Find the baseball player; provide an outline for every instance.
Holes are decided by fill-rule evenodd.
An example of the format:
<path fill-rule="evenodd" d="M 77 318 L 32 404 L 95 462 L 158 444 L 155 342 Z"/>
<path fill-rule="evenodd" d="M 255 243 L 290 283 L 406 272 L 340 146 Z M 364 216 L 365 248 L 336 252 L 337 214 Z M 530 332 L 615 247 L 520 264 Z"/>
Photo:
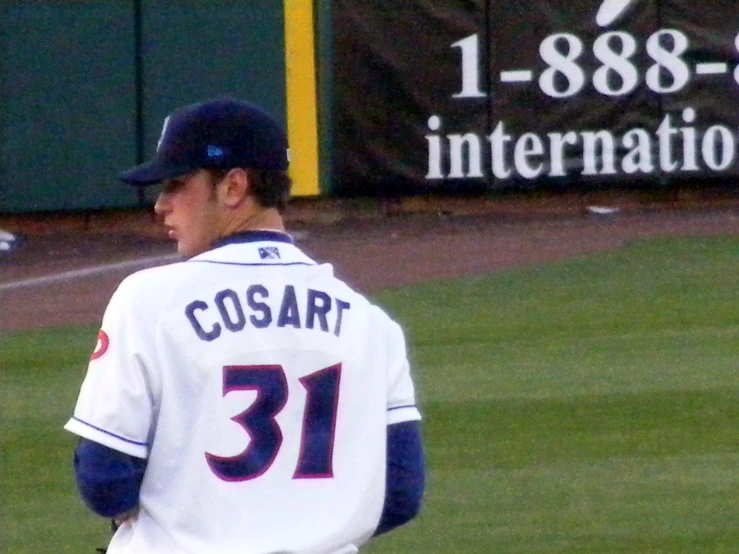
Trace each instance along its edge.
<path fill-rule="evenodd" d="M 287 138 L 280 124 L 258 107 L 235 99 L 219 98 L 180 108 L 167 117 L 154 159 L 121 174 L 122 181 L 139 186 L 162 183 L 155 207 L 184 261 L 135 273 L 122 282 L 109 302 L 73 415 L 64 428 L 80 436 L 73 460 L 77 486 L 85 505 L 98 514 L 114 520 L 117 528 L 108 547 L 108 554 L 352 554 L 371 538 L 404 524 L 418 513 L 425 485 L 419 414 L 402 329 L 381 310 L 333 275 L 332 266 L 316 262 L 298 248 L 284 228 L 282 216 L 289 194 Z"/>

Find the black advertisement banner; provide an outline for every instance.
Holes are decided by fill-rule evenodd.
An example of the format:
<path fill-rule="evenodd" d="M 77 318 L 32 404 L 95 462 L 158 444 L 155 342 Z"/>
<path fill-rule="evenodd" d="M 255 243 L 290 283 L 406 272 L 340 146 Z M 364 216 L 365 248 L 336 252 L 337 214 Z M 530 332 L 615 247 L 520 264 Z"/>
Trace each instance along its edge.
<path fill-rule="evenodd" d="M 739 13 L 733 0 L 699 3 L 686 0 L 532 0 L 528 1 L 410 0 L 391 7 L 383 0 L 337 0 L 334 5 L 334 162 L 335 194 L 364 195 L 528 187 L 563 184 L 586 187 L 712 180 L 737 176 L 739 169 Z"/>

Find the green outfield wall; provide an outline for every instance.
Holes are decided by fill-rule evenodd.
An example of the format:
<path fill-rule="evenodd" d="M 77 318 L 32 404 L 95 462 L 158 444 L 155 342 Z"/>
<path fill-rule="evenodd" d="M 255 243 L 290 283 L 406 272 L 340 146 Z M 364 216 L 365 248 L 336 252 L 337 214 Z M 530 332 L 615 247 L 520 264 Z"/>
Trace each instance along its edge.
<path fill-rule="evenodd" d="M 12 213 L 133 207 L 149 201 L 116 180 L 118 172 L 152 155 L 165 115 L 179 105 L 226 94 L 258 103 L 286 123 L 288 118 L 298 121 L 289 133 L 315 134 L 315 97 L 308 114 L 296 107 L 297 115 L 287 113 L 286 44 L 292 40 L 291 54 L 298 64 L 311 44 L 313 27 L 287 28 L 291 37 L 286 37 L 285 13 L 296 13 L 302 21 L 312 21 L 312 1 L 240 0 L 138 0 L 0 1 L 0 212 Z M 318 182 L 310 162 L 301 164 L 303 173 L 309 177 L 300 190 L 304 195 L 317 192 Z M 299 87 L 306 75 L 297 75 L 292 87 Z M 292 155 L 305 162 L 299 146 Z"/>

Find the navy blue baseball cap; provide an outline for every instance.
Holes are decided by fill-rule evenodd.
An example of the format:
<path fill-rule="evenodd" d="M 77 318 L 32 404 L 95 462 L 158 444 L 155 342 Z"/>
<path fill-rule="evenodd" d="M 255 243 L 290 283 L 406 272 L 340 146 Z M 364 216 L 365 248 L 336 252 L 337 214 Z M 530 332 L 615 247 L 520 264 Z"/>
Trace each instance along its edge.
<path fill-rule="evenodd" d="M 289 156 L 287 136 L 282 126 L 269 114 L 255 105 L 231 98 L 218 98 L 185 106 L 171 113 L 165 120 L 155 157 L 151 160 L 121 173 L 119 177 L 124 182 L 139 186 L 151 185 L 189 173 L 198 169 L 230 169 L 235 167 L 270 170 L 287 170 L 289 163 Z"/>

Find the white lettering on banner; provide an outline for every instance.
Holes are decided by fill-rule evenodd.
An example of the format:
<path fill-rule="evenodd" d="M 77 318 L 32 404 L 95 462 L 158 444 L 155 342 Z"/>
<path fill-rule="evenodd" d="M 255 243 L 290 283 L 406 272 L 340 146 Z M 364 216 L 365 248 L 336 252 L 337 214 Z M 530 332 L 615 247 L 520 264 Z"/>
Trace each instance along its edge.
<path fill-rule="evenodd" d="M 668 113 L 664 118 L 657 129 L 656 133 L 659 139 L 660 165 L 661 170 L 668 173 L 673 171 L 678 167 L 678 162 L 674 161 L 672 154 L 672 137 L 679 131 L 672 126 L 671 121 L 671 117 Z"/>
<path fill-rule="evenodd" d="M 622 31 L 611 31 L 598 36 L 593 43 L 592 52 L 599 64 L 590 78 L 581 59 L 585 50 L 584 42 L 577 35 L 570 33 L 557 33 L 544 38 L 539 47 L 539 58 L 547 65 L 538 78 L 539 89 L 545 94 L 553 98 L 567 98 L 580 94 L 589 80 L 597 92 L 609 97 L 626 95 L 633 91 L 642 80 L 637 65 L 631 60 L 639 50 L 638 40 L 632 35 Z M 722 64 L 708 63 L 697 63 L 691 67 L 683 58 L 690 46 L 688 38 L 683 32 L 675 29 L 660 29 L 648 37 L 645 44 L 645 50 L 653 63 L 646 68 L 644 82 L 651 91 L 660 94 L 668 94 L 681 91 L 689 85 L 694 75 L 724 75 L 728 71 L 719 71 L 714 68 Z M 488 94 L 480 89 L 480 58 L 479 35 L 473 34 L 451 45 L 461 50 L 461 92 L 451 95 L 456 99 L 483 98 Z M 518 83 L 531 81 L 534 73 L 530 68 L 502 69 L 499 75 L 500 83 Z M 734 74 L 739 83 L 739 66 Z M 739 52 L 739 34 L 735 46 Z"/>
<path fill-rule="evenodd" d="M 643 173 L 648 174 L 653 172 L 655 168 L 652 158 L 652 154 L 651 139 L 646 130 L 638 128 L 628 131 L 624 136 L 622 140 L 624 147 L 628 149 L 628 153 L 624 155 L 622 162 L 622 169 L 627 174 Z"/>
<path fill-rule="evenodd" d="M 730 130 L 725 127 L 718 125 L 714 125 L 707 130 L 702 145 L 702 153 L 705 163 L 712 169 L 716 171 L 726 170 L 734 160 L 735 147 L 734 138 Z M 720 147 L 720 152 L 717 151 Z"/>
<path fill-rule="evenodd" d="M 493 132 L 486 136 L 468 132 L 464 134 L 441 134 L 443 123 L 441 116 L 435 115 L 427 120 L 430 133 L 425 136 L 429 146 L 427 180 L 480 178 L 490 174 L 501 180 L 517 177 L 534 179 L 540 176 L 561 177 L 578 173 L 584 175 L 649 174 L 659 170 L 665 173 L 698 171 L 702 169 L 721 171 L 728 169 L 736 160 L 737 138 L 730 128 L 722 125 L 711 125 L 703 134 L 691 124 L 697 122 L 694 108 L 685 108 L 680 117 L 685 126 L 678 127 L 673 120 L 673 114 L 666 114 L 653 134 L 642 128 L 630 129 L 620 136 L 609 130 L 550 132 L 543 136 L 528 131 L 517 137 L 508 132 L 504 121 L 497 122 Z M 484 164 L 483 147 L 488 144 L 489 164 Z M 624 153 L 619 160 L 618 152 Z"/>
<path fill-rule="evenodd" d="M 537 177 L 541 174 L 543 167 L 543 162 L 534 160 L 529 161 L 531 157 L 540 156 L 544 151 L 543 143 L 539 137 L 532 133 L 526 133 L 516 142 L 514 152 L 514 166 L 517 168 L 520 175 L 528 179 L 532 179 Z"/>
<path fill-rule="evenodd" d="M 464 135 L 457 135 L 453 134 L 447 136 L 452 153 L 451 158 L 451 166 L 448 178 L 482 177 L 480 153 L 481 148 L 479 138 L 474 133 L 468 133 Z M 463 158 L 467 158 L 467 170 L 463 170 Z"/>
<path fill-rule="evenodd" d="M 561 177 L 566 175 L 564 164 L 566 157 L 564 150 L 566 144 L 575 145 L 579 142 L 576 132 L 570 131 L 564 134 L 558 133 L 548 133 L 551 147 L 551 164 L 549 176 Z"/>
<path fill-rule="evenodd" d="M 425 179 L 433 180 L 444 178 L 441 167 L 442 161 L 442 147 L 440 137 L 435 135 L 426 135 L 426 139 L 428 144 L 428 172 Z M 432 116 L 428 121 L 428 128 L 432 131 L 439 131 L 441 124 L 441 119 L 437 116 Z"/>
<path fill-rule="evenodd" d="M 593 78 L 593 84 L 596 90 L 605 96 L 618 96 L 630 93 L 637 85 L 639 80 L 637 69 L 630 60 L 636 52 L 637 47 L 635 39 L 630 35 L 624 32 L 610 32 L 600 36 L 594 42 L 593 50 L 595 57 L 603 63 L 595 72 Z M 616 88 L 612 86 L 612 74 L 618 75 L 620 82 L 620 87 Z M 612 42 L 621 44 L 621 49 L 617 52 L 612 49 Z"/>
<path fill-rule="evenodd" d="M 695 148 L 691 148 L 687 145 L 696 143 L 695 129 L 691 127 L 682 127 L 680 131 L 683 137 L 683 162 L 682 171 L 697 171 L 701 168 L 697 167 L 696 161 Z M 694 123 L 696 118 L 695 110 L 688 108 L 683 111 L 683 121 L 686 123 Z"/>
<path fill-rule="evenodd" d="M 585 74 L 581 67 L 576 63 L 583 50 L 583 45 L 579 38 L 571 34 L 564 33 L 553 35 L 544 39 L 539 48 L 540 57 L 546 62 L 548 67 L 541 75 L 539 81 L 540 88 L 546 94 L 554 98 L 563 98 L 575 95 L 582 89 L 585 83 Z M 557 75 L 562 75 L 568 84 L 563 90 L 559 90 L 555 83 Z M 566 52 L 560 52 L 561 44 L 566 44 Z"/>
<path fill-rule="evenodd" d="M 583 175 L 602 175 L 615 174 L 616 170 L 614 166 L 614 153 L 615 147 L 613 135 L 608 131 L 602 131 L 594 132 L 585 131 L 580 134 L 583 136 L 584 148 L 583 154 L 584 164 Z M 596 168 L 599 159 L 602 163 L 602 168 L 600 172 Z"/>
<path fill-rule="evenodd" d="M 737 129 L 714 122 L 697 122 L 696 108 L 688 106 L 678 113 L 666 113 L 653 131 L 638 126 L 618 133 L 607 129 L 564 130 L 538 133 L 523 129 L 515 136 L 509 129 L 511 122 L 494 122 L 488 135 L 464 129 L 443 129 L 442 115 L 435 114 L 428 117 L 426 138 L 428 149 L 427 180 L 482 178 L 491 175 L 500 180 L 516 178 L 563 177 L 577 173 L 586 176 L 626 175 L 727 170 L 737 163 Z M 587 92 L 591 99 L 593 91 L 608 100 L 636 93 L 640 87 L 657 95 L 683 93 L 696 79 L 732 79 L 739 84 L 739 67 L 721 60 L 697 60 L 690 53 L 690 40 L 684 31 L 664 27 L 642 38 L 622 30 L 603 31 L 589 43 L 574 33 L 562 31 L 544 37 L 538 45 L 538 60 L 518 67 L 501 67 L 490 75 L 491 83 L 482 83 L 486 62 L 481 58 L 489 50 L 480 44 L 480 35 L 475 33 L 453 43 L 452 48 L 459 51 L 461 87 L 450 96 L 460 102 L 493 96 L 502 87 L 533 87 L 556 103 L 572 101 Z M 627 16 L 634 4 L 633 0 L 604 0 L 596 16 L 596 24 L 604 28 Z M 734 51 L 739 56 L 739 33 L 734 39 Z"/>
<path fill-rule="evenodd" d="M 688 39 L 682 32 L 670 29 L 665 29 L 652 34 L 647 41 L 646 50 L 655 63 L 646 71 L 646 83 L 651 90 L 658 93 L 672 93 L 682 90 L 690 83 L 690 69 L 681 56 L 687 51 L 689 44 Z M 666 36 L 672 43 L 672 49 L 668 50 L 662 44 Z M 672 83 L 665 85 L 663 77 L 666 70 L 669 77 L 666 81 Z"/>
<path fill-rule="evenodd" d="M 452 96 L 455 98 L 479 98 L 487 96 L 480 89 L 480 68 L 479 39 L 477 33 L 452 44 L 452 47 L 457 47 L 461 49 L 462 65 L 462 91 Z"/>
<path fill-rule="evenodd" d="M 621 17 L 625 13 L 632 3 L 632 0 L 603 0 L 603 1 L 596 15 L 596 22 L 600 27 L 605 27 L 611 24 Z"/>
<path fill-rule="evenodd" d="M 511 171 L 506 167 L 505 152 L 505 145 L 512 140 L 511 136 L 505 133 L 503 122 L 500 122 L 490 136 L 492 161 L 492 171 L 496 178 L 503 179 L 510 177 Z"/>

